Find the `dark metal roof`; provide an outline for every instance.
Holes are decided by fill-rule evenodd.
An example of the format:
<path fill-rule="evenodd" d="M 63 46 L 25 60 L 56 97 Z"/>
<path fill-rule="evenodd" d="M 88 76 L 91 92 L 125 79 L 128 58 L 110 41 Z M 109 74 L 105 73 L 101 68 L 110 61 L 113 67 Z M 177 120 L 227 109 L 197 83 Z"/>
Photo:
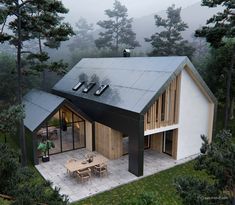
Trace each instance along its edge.
<path fill-rule="evenodd" d="M 96 102 L 136 113 L 143 113 L 152 101 L 160 95 L 175 76 L 183 69 L 186 64 L 190 64 L 190 69 L 192 69 L 194 74 L 199 78 L 199 75 L 190 62 L 188 58 L 183 56 L 177 57 L 171 56 L 173 57 L 142 57 L 120 58 L 95 58 L 83 59 L 67 74 L 54 86 L 53 90 L 70 96 L 82 98 L 82 99 Z M 94 92 L 98 89 L 101 84 L 108 84 L 109 88 L 100 96 L 95 96 Z M 96 82 L 96 85 L 87 93 L 82 92 L 83 88 L 90 82 Z M 72 88 L 80 81 L 85 81 L 86 83 L 77 91 L 73 91 Z M 213 95 L 200 77 L 200 79 L 205 89 L 214 100 Z"/>
<path fill-rule="evenodd" d="M 52 113 L 65 101 L 65 98 L 60 97 L 46 92 L 34 89 L 29 92 L 23 97 L 23 101 L 25 113 L 26 116 L 24 120 L 24 125 L 32 132 L 36 130 L 47 118 Z"/>

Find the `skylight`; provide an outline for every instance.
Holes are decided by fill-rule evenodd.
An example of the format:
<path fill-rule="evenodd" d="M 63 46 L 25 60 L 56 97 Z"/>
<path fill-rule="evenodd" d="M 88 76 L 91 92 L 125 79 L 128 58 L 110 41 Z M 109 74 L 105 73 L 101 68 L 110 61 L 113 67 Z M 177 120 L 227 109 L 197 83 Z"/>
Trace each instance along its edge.
<path fill-rule="evenodd" d="M 80 82 L 78 82 L 72 89 L 72 90 L 77 91 L 84 83 L 84 81 Z"/>
<path fill-rule="evenodd" d="M 93 94 L 99 96 L 109 87 L 109 86 L 110 85 L 101 85 L 98 90 Z"/>
<path fill-rule="evenodd" d="M 90 83 L 84 88 L 82 92 L 84 93 L 88 93 L 95 85 L 97 83 L 92 82 Z"/>

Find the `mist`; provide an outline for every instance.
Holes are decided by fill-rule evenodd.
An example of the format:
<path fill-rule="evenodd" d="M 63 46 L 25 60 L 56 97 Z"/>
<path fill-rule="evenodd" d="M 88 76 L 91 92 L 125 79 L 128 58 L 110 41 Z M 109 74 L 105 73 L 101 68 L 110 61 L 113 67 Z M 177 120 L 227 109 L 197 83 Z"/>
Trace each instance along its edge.
<path fill-rule="evenodd" d="M 84 17 L 85 18 L 91 23 L 95 24 L 99 20 L 105 19 L 104 10 L 107 9 L 112 8 L 112 6 L 114 2 L 114 0 L 98 0 L 100 1 L 94 0 L 61 0 L 64 4 L 69 10 L 69 16 L 66 17 L 66 19 L 70 24 L 74 25 L 80 17 Z M 126 6 L 128 10 L 129 17 L 138 18 L 159 12 L 159 11 L 166 10 L 170 5 L 174 4 L 178 7 L 180 7 L 184 8 L 193 4 L 200 2 L 201 1 L 195 0 L 166 0 L 162 1 L 156 0 L 147 0 L 143 1 L 129 0 L 120 0 L 120 2 Z"/>

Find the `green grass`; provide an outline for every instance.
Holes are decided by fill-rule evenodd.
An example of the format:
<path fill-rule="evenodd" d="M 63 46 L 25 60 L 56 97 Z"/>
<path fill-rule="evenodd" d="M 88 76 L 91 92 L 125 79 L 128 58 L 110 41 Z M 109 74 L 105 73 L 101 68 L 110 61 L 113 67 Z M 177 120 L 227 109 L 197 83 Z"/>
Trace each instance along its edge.
<path fill-rule="evenodd" d="M 153 192 L 155 195 L 155 200 L 159 202 L 159 204 L 164 205 L 178 205 L 182 204 L 180 197 L 176 192 L 174 185 L 174 179 L 179 176 L 186 176 L 184 175 L 196 176 L 204 179 L 208 179 L 208 175 L 204 172 L 200 171 L 194 171 L 193 166 L 194 162 L 190 162 L 185 164 L 177 166 L 167 170 L 139 180 L 126 185 L 124 185 L 114 189 L 97 195 L 72 204 L 75 205 L 108 205 L 110 204 L 114 205 L 118 204 L 122 204 L 126 202 L 132 198 L 136 198 L 137 197 L 144 192 Z"/>
<path fill-rule="evenodd" d="M 0 204 L 3 205 L 10 205 L 12 203 L 10 201 L 4 200 L 0 198 Z"/>

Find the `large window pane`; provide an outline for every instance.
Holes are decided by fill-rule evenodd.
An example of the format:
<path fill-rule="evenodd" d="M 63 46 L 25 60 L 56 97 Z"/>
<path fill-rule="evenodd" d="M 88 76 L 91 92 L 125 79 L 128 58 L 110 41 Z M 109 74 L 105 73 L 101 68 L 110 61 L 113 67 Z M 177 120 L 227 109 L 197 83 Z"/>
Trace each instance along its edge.
<path fill-rule="evenodd" d="M 79 122 L 84 121 L 84 120 L 75 114 L 74 115 L 74 122 Z"/>
<path fill-rule="evenodd" d="M 67 123 L 71 123 L 72 121 L 72 114 L 71 110 L 70 110 L 66 107 L 65 106 L 61 108 L 61 118 L 65 120 Z"/>
<path fill-rule="evenodd" d="M 52 118 L 51 117 L 49 121 L 48 119 L 48 126 L 59 126 L 60 125 L 60 121 L 59 110 Z"/>
<path fill-rule="evenodd" d="M 37 138 L 36 137 L 37 144 L 37 148 L 40 143 L 45 141 L 46 139 L 47 141 L 47 131 L 46 127 L 42 127 L 36 134 Z M 39 157 L 43 156 L 43 153 L 41 151 L 37 150 L 37 156 Z"/>
<path fill-rule="evenodd" d="M 54 142 L 55 146 L 55 148 L 50 149 L 49 153 L 51 154 L 60 153 L 61 151 L 61 147 L 60 132 L 60 127 L 58 126 L 50 126 L 52 127 L 48 127 L 48 139 Z"/>
<path fill-rule="evenodd" d="M 73 140 L 72 129 L 72 125 L 71 123 L 67 123 L 63 125 L 61 130 L 62 136 L 62 151 L 66 151 L 74 149 L 73 148 Z"/>
<path fill-rule="evenodd" d="M 51 126 L 47 127 L 42 127 L 37 133 L 37 144 L 38 146 L 40 142 L 43 142 L 47 140 L 47 139 L 53 141 L 55 145 L 55 148 L 50 149 L 49 152 L 51 154 L 59 153 L 61 152 L 60 135 L 60 127 L 58 126 Z M 38 156 L 41 156 L 42 154 L 38 152 Z"/>
<path fill-rule="evenodd" d="M 85 122 L 83 121 L 84 122 L 80 122 L 74 123 L 74 139 L 75 149 L 80 148 L 86 147 L 85 146 Z"/>

